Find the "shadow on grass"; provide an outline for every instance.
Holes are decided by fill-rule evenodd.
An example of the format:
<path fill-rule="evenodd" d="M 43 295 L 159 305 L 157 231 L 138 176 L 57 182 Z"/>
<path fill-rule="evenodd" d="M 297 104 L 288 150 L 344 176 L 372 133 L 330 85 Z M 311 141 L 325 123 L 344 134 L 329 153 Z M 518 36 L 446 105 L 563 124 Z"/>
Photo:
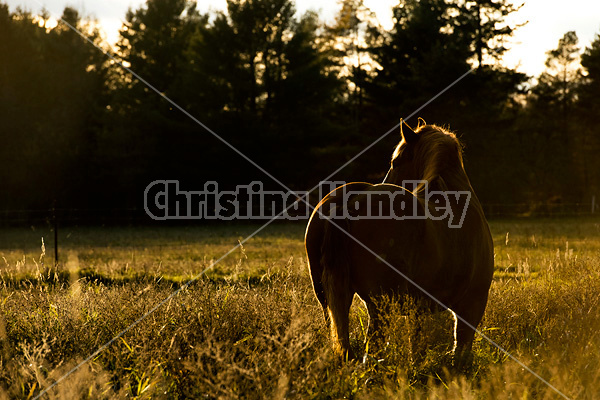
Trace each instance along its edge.
<path fill-rule="evenodd" d="M 241 285 L 249 289 L 263 287 L 280 278 L 284 278 L 284 273 L 273 273 L 260 276 L 242 276 L 234 279 L 229 277 L 204 275 L 197 278 L 191 277 L 158 275 L 154 274 L 136 273 L 125 275 L 114 275 L 110 276 L 91 269 L 83 269 L 76 271 L 53 271 L 36 274 L 27 273 L 18 275 L 4 275 L 0 277 L 0 285 L 14 290 L 44 287 L 51 289 L 57 289 L 67 287 L 77 282 L 81 284 L 101 285 L 108 287 L 119 287 L 131 284 L 152 284 L 158 287 L 167 287 L 175 289 L 184 285 L 191 281 L 190 286 L 211 284 L 217 286 Z"/>

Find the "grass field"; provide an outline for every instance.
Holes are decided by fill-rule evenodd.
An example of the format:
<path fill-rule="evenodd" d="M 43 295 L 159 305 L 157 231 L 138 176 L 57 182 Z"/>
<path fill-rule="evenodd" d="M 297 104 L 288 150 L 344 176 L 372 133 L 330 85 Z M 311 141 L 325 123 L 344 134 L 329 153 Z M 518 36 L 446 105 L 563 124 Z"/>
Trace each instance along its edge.
<path fill-rule="evenodd" d="M 465 373 L 451 372 L 448 353 L 452 345 L 450 313 L 416 316 L 411 306 L 403 306 L 406 318 L 392 305 L 386 329 L 389 346 L 364 362 L 339 363 L 333 357 L 320 307 L 313 295 L 303 247 L 304 224 L 281 224 L 269 227 L 221 262 L 48 392 L 46 398 L 278 398 L 515 399 L 555 399 L 561 395 L 478 335 L 475 341 L 473 368 Z M 47 229 L 3 229 L 0 236 L 0 398 L 32 398 L 71 369 L 238 243 L 259 226 L 226 225 L 179 228 L 65 228 L 60 230 L 60 265 L 55 269 L 52 254 L 52 233 Z M 497 265 L 487 310 L 479 329 L 570 399 L 600 399 L 600 220 L 563 219 L 559 220 L 491 221 Z M 351 340 L 358 353 L 363 351 L 368 317 L 358 298 L 353 306 Z M 420 334 L 414 334 L 418 319 Z"/>

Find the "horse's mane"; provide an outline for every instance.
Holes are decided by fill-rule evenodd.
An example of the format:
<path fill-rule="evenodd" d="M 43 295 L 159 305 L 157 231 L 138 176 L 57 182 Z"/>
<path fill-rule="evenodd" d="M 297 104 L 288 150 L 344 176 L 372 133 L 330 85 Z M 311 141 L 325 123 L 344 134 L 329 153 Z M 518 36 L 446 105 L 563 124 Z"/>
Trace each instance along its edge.
<path fill-rule="evenodd" d="M 436 178 L 441 176 L 447 178 L 456 174 L 465 174 L 462 153 L 462 146 L 455 134 L 441 127 L 434 125 L 421 125 L 414 130 L 419 137 L 412 150 L 413 154 L 414 165 L 419 167 L 418 174 L 422 180 L 429 182 L 433 182 Z M 395 159 L 400 153 L 401 147 L 406 143 L 402 140 L 395 149 L 393 156 Z"/>

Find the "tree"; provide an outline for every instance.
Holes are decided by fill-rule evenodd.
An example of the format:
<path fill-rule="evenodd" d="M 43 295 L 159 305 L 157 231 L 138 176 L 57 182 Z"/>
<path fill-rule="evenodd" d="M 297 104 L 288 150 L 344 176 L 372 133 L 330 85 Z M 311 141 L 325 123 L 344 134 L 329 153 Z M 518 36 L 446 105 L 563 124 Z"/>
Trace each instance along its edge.
<path fill-rule="evenodd" d="M 181 66 L 185 59 L 184 52 L 188 44 L 189 37 L 195 28 L 194 23 L 198 15 L 195 9 L 195 2 L 184 0 L 147 0 L 146 5 L 135 11 L 128 10 L 124 24 L 120 32 L 120 39 L 118 43 L 118 53 L 122 60 L 141 76 L 146 79 L 150 80 L 151 84 L 165 93 L 177 79 Z M 143 95 L 148 89 L 145 84 L 136 79 L 124 78 L 130 82 L 130 88 L 134 91 L 134 95 Z M 128 73 L 120 70 L 122 75 Z"/>
<path fill-rule="evenodd" d="M 353 116 L 353 124 L 356 131 L 360 130 L 360 123 L 364 121 L 363 107 L 366 83 L 373 78 L 377 66 L 370 56 L 368 45 L 372 33 L 382 29 L 375 15 L 369 8 L 365 6 L 363 0 L 343 0 L 339 11 L 332 25 L 327 27 L 326 32 L 327 44 L 331 49 L 331 53 L 336 62 L 340 77 L 345 80 L 344 93 L 346 103 Z"/>
<path fill-rule="evenodd" d="M 516 6 L 506 0 L 468 0 L 466 1 L 451 1 L 450 14 L 455 21 L 451 26 L 462 38 L 468 45 L 471 53 L 477 61 L 477 67 L 481 69 L 486 59 L 498 62 L 503 54 L 508 50 L 504 41 L 513 34 L 515 29 L 505 22 L 506 18 L 511 14 L 519 10 L 522 6 Z"/>
<path fill-rule="evenodd" d="M 581 56 L 581 66 L 583 67 L 581 83 L 579 86 L 578 95 L 579 101 L 584 105 L 583 109 L 587 110 L 586 118 L 595 118 L 598 123 L 598 113 L 594 111 L 599 109 L 600 103 L 600 34 L 597 34 L 594 41 L 585 50 Z"/>
<path fill-rule="evenodd" d="M 563 135 L 566 135 L 569 129 L 569 119 L 572 114 L 572 108 L 576 98 L 576 88 L 579 83 L 580 72 L 580 49 L 578 45 L 578 39 L 574 30 L 566 33 L 559 41 L 557 48 L 548 52 L 548 57 L 546 61 L 546 66 L 547 70 L 540 75 L 538 83 L 533 90 L 537 103 L 541 106 L 545 107 L 554 114 L 559 116 L 559 122 Z"/>
<path fill-rule="evenodd" d="M 106 103 L 103 89 L 104 74 L 103 69 L 104 60 L 96 50 L 63 23 L 49 29 L 46 24 L 47 16 L 35 16 L 21 10 L 11 14 L 4 5 L 0 5 L 0 32 L 4 39 L 0 47 L 0 57 L 5 61 L 0 68 L 0 119 L 2 126 L 0 130 L 0 155 L 3 165 L 0 169 L 6 197 L 0 200 L 3 205 L 21 208 L 44 209 L 50 207 L 55 200 L 61 208 L 88 199 L 87 183 L 93 172 L 88 162 L 94 151 L 99 122 L 98 117 Z M 87 33 L 92 40 L 99 44 L 100 34 L 94 23 L 82 20 L 76 10 L 66 7 L 61 18 L 74 27 Z"/>
<path fill-rule="evenodd" d="M 600 151 L 600 117 L 597 111 L 600 107 L 600 35 L 596 35 L 594 41 L 586 48 L 581 56 L 582 75 L 577 90 L 576 114 L 577 120 L 576 149 L 583 176 L 583 185 L 587 196 L 600 194 L 600 160 L 597 156 Z"/>
<path fill-rule="evenodd" d="M 279 172 L 280 179 L 298 182 L 308 179 L 306 168 L 286 168 L 290 160 L 300 157 L 306 165 L 314 165 L 312 149 L 318 142 L 330 136 L 335 122 L 327 118 L 335 106 L 340 84 L 318 32 L 320 25 L 316 14 L 310 12 L 297 18 L 291 0 L 257 0 L 251 1 L 229 0 L 227 13 L 218 13 L 212 24 L 201 26 L 192 38 L 188 56 L 190 69 L 187 74 L 199 94 L 194 104 L 198 111 L 210 116 L 217 132 L 266 169 Z M 264 178 L 263 174 L 247 166 L 247 162 L 220 145 L 219 151 L 232 158 L 227 172 L 240 180 Z M 201 94 L 210 93 L 210 97 Z"/>
<path fill-rule="evenodd" d="M 182 146 L 188 145 L 186 149 L 197 147 L 197 142 L 189 143 L 186 136 L 193 129 L 191 121 L 144 83 L 114 63 L 109 84 L 111 95 L 111 104 L 102 138 L 101 156 L 105 163 L 102 187 L 110 187 L 122 192 L 118 201 L 129 206 L 142 204 L 140 196 L 147 184 L 158 177 L 171 176 L 181 177 L 180 174 L 192 169 L 188 150 L 182 151 Z M 191 35 L 195 31 L 196 25 L 206 20 L 195 10 L 195 2 L 184 0 L 149 0 L 138 9 L 128 11 L 120 34 L 117 54 L 124 64 L 157 90 L 178 103 L 184 102 L 179 96 L 180 88 L 185 85 L 183 72 L 187 61 L 185 55 Z"/>
<path fill-rule="evenodd" d="M 456 48 L 449 32 L 445 29 L 448 25 L 447 14 L 449 6 L 444 0 L 405 0 L 394 8 L 394 26 L 390 32 L 379 32 L 379 37 L 373 35 L 371 41 L 375 43 L 371 48 L 372 57 L 380 66 L 372 84 L 368 86 L 369 97 L 377 102 L 377 107 L 384 107 L 394 119 L 416 108 L 467 70 L 465 50 Z"/>
<path fill-rule="evenodd" d="M 581 191 L 582 183 L 574 163 L 576 134 L 574 108 L 576 97 L 576 90 L 579 80 L 579 54 L 578 41 L 575 32 L 568 32 L 559 40 L 557 48 L 547 52 L 546 71 L 542 72 L 527 101 L 523 125 L 524 137 L 529 142 L 526 147 L 529 151 L 531 170 L 536 172 L 531 178 L 532 191 L 537 200 L 549 199 L 579 201 L 583 195 Z M 575 184 L 573 190 L 565 191 L 565 187 Z"/>

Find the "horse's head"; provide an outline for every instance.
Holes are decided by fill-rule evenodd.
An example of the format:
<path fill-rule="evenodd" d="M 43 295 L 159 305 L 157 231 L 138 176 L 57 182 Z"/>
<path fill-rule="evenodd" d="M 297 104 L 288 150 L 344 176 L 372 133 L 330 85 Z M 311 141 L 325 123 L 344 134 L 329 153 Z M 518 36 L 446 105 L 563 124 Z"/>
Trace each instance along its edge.
<path fill-rule="evenodd" d="M 454 134 L 440 127 L 433 125 L 428 125 L 420 118 L 417 128 L 413 130 L 406 122 L 402 121 L 400 128 L 402 139 L 396 147 L 391 160 L 391 166 L 383 182 L 403 186 L 404 181 L 425 181 L 430 185 L 435 181 L 440 178 L 438 186 L 445 186 L 443 176 L 456 172 L 464 174 L 461 145 Z M 419 185 L 418 192 L 424 185 Z"/>

